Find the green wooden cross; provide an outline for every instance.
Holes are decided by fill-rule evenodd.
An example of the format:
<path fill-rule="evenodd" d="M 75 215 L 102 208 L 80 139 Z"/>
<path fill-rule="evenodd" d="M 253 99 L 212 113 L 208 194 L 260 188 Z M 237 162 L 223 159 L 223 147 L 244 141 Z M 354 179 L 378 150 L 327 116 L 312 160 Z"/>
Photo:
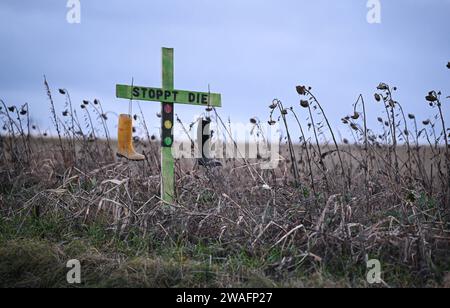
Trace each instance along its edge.
<path fill-rule="evenodd" d="M 174 199 L 174 159 L 172 155 L 172 146 L 174 142 L 173 134 L 174 118 L 174 103 L 186 104 L 204 106 L 221 107 L 221 94 L 178 90 L 174 90 L 174 50 L 171 48 L 162 48 L 162 88 L 157 88 L 123 85 L 116 85 L 116 97 L 119 98 L 161 102 L 161 124 L 162 128 L 161 133 L 161 196 L 162 200 L 168 203 L 172 203 Z"/>

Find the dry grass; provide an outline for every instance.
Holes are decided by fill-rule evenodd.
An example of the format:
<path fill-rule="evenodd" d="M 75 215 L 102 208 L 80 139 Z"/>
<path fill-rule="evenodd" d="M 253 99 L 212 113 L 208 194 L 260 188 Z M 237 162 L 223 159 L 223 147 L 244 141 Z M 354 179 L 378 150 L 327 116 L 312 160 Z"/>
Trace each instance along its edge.
<path fill-rule="evenodd" d="M 431 91 L 427 100 L 442 114 L 432 121 L 419 124 L 414 115 L 402 116 L 402 106 L 392 98 L 394 90 L 381 83 L 376 99 L 387 107 L 381 122 L 381 134 L 366 127 L 365 101 L 359 98 L 350 114 L 342 119 L 355 139 L 337 141 L 320 104 L 309 88 L 299 86 L 297 90 L 302 97 L 301 109 L 286 108 L 276 99 L 270 109 L 270 123 L 291 116 L 296 117 L 299 128 L 284 126 L 290 133 L 281 154 L 285 159 L 275 171 L 262 170 L 247 160 L 227 160 L 222 168 L 211 169 L 180 161 L 176 163 L 176 203 L 167 206 L 159 198 L 159 147 L 143 122 L 139 121 L 146 137 L 136 141 L 147 160 L 139 164 L 114 160 L 114 147 L 106 125 L 107 117 L 98 101 L 83 104 L 83 123 L 72 109 L 67 90 L 59 91 L 68 99 L 62 119 L 58 115 L 49 89 L 48 92 L 58 137 L 50 140 L 43 131 L 33 134 L 26 107 L 10 109 L 5 104 L 0 111 L 0 122 L 6 129 L 0 140 L 0 207 L 1 215 L 0 284 L 7 286 L 65 286 L 64 261 L 78 257 L 89 270 L 84 286 L 300 286 L 368 286 L 365 277 L 367 259 L 378 259 L 382 262 L 384 286 L 447 286 L 450 268 L 449 181 L 447 134 L 438 93 Z M 83 244 L 77 248 L 72 247 L 81 240 Z M 307 117 L 306 121 L 298 118 L 297 114 Z M 328 143 L 324 136 L 331 136 L 332 141 Z M 293 137 L 299 133 L 299 143 Z M 224 122 L 215 114 L 218 123 Z M 260 121 L 251 120 L 257 127 Z M 308 129 L 313 137 L 306 137 Z"/>

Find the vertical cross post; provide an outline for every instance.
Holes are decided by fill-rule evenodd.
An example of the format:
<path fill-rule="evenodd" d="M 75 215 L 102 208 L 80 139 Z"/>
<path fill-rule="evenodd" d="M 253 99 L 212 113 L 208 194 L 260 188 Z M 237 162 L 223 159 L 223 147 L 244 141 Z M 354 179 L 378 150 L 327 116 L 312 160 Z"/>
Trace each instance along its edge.
<path fill-rule="evenodd" d="M 174 103 L 162 102 L 161 107 L 161 118 L 162 122 L 161 129 L 161 140 L 162 144 L 161 149 L 161 192 L 162 200 L 168 203 L 172 203 L 174 199 L 174 159 L 172 154 L 173 134 L 174 112 Z M 174 90 L 174 52 L 172 48 L 162 48 L 162 88 L 165 90 Z"/>

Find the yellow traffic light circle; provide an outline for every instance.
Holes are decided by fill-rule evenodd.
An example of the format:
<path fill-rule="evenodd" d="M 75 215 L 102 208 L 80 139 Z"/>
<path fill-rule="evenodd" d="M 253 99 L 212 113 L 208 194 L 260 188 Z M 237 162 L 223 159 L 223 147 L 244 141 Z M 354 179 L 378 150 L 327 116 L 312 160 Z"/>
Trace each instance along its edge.
<path fill-rule="evenodd" d="M 173 126 L 173 125 L 172 121 L 168 120 L 167 119 L 164 123 L 164 127 L 167 129 L 171 129 Z"/>

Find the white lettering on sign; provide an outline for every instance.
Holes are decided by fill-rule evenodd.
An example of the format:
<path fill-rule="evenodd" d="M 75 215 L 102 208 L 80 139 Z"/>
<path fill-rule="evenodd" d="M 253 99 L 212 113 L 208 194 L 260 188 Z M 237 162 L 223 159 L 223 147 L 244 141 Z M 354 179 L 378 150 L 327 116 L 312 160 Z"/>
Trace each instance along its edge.
<path fill-rule="evenodd" d="M 367 22 L 370 24 L 380 24 L 381 22 L 381 5 L 380 0 L 368 0 L 367 5 L 367 7 L 369 10 L 367 14 Z"/>
<path fill-rule="evenodd" d="M 69 24 L 80 24 L 81 22 L 81 5 L 80 0 L 68 0 L 66 6 L 69 10 L 66 15 L 66 19 Z"/>

